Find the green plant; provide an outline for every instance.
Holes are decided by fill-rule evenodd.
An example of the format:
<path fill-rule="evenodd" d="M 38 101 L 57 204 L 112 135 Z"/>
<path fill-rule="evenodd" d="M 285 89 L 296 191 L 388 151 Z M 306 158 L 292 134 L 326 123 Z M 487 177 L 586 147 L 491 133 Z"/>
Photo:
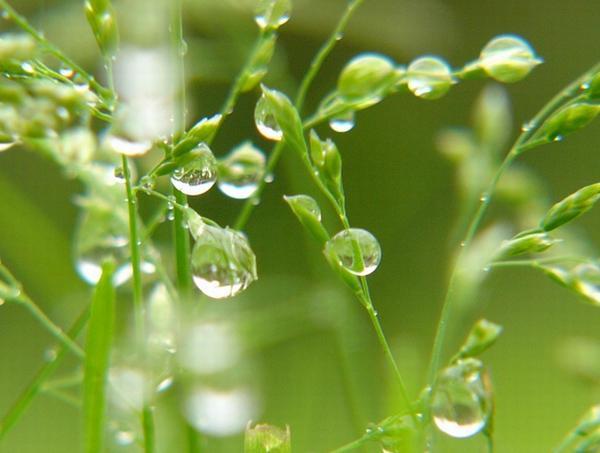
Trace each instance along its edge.
<path fill-rule="evenodd" d="M 510 114 L 505 92 L 495 84 L 485 89 L 477 104 L 473 129 L 442 131 L 438 146 L 457 165 L 464 213 L 457 228 L 461 237 L 435 338 L 426 382 L 418 398 L 412 398 L 375 309 L 366 276 L 378 269 L 382 247 L 370 232 L 351 226 L 342 176 L 342 154 L 332 139 L 321 140 L 315 128 L 324 123 L 340 134 L 353 128 L 357 112 L 376 105 L 392 95 L 409 93 L 426 100 L 440 99 L 458 82 L 487 78 L 511 84 L 525 78 L 541 61 L 526 41 L 510 34 L 491 39 L 476 60 L 454 69 L 439 57 L 424 56 L 403 67 L 383 54 L 361 54 L 349 61 L 339 75 L 337 87 L 321 101 L 313 115 L 303 116 L 305 100 L 315 77 L 362 0 L 351 0 L 332 33 L 315 56 L 293 100 L 264 84 L 253 115 L 258 132 L 276 144 L 267 159 L 251 142 L 243 143 L 218 160 L 210 148 L 243 93 L 255 91 L 268 73 L 280 27 L 289 20 L 291 4 L 285 0 L 259 0 L 255 19 L 261 33 L 218 113 L 187 126 L 182 1 L 169 4 L 171 51 L 161 49 L 150 57 L 176 74 L 167 77 L 172 89 L 166 93 L 119 93 L 113 68 L 119 45 L 117 18 L 110 0 L 86 1 L 86 14 L 104 60 L 106 87 L 43 37 L 4 0 L 0 0 L 5 16 L 24 33 L 3 35 L 0 50 L 3 77 L 0 96 L 6 107 L 0 118 L 3 151 L 19 144 L 47 156 L 86 188 L 77 201 L 81 214 L 74 245 L 82 278 L 95 287 L 89 318 L 87 309 L 65 334 L 33 302 L 7 267 L 0 266 L 0 300 L 24 305 L 61 344 L 0 423 L 0 440 L 13 426 L 42 389 L 72 403 L 74 396 L 46 384 L 67 351 L 84 361 L 68 385 L 83 385 L 86 451 L 102 451 L 109 392 L 117 399 L 114 417 L 119 423 L 139 425 L 117 431 L 123 444 L 138 443 L 147 453 L 157 450 L 156 403 L 158 394 L 175 383 L 185 390 L 181 422 L 186 427 L 190 451 L 201 451 L 207 429 L 204 419 L 221 415 L 203 412 L 219 395 L 187 385 L 193 375 L 218 371 L 227 355 L 197 358 L 198 337 L 219 351 L 220 342 L 228 342 L 227 327 L 214 322 L 198 327 L 188 327 L 185 319 L 196 311 L 194 285 L 208 298 L 223 299 L 243 293 L 257 278 L 256 257 L 243 231 L 283 152 L 293 152 L 320 196 L 332 206 L 323 215 L 317 199 L 305 194 L 285 196 L 286 203 L 323 252 L 326 261 L 366 311 L 401 398 L 401 411 L 369 427 L 358 439 L 334 451 L 349 451 L 374 442 L 387 451 L 436 451 L 434 427 L 451 437 L 462 438 L 482 433 L 493 451 L 493 394 L 490 377 L 479 355 L 493 345 L 502 327 L 483 319 L 477 322 L 458 351 L 446 362 L 449 326 L 472 315 L 482 283 L 490 270 L 511 267 L 531 267 L 542 271 L 595 306 L 600 304 L 598 260 L 571 243 L 567 224 L 590 209 L 600 198 L 600 183 L 590 184 L 548 208 L 538 195 L 542 190 L 525 170 L 512 166 L 520 155 L 558 140 L 588 125 L 600 111 L 600 66 L 596 65 L 561 91 L 525 126 L 505 157 L 502 153 L 510 134 Z M 228 197 L 246 200 L 232 228 L 223 227 L 189 207 L 187 197 L 202 195 L 216 184 Z M 245 449 L 249 452 L 290 450 L 290 430 L 260 425 L 248 428 Z M 590 451 L 598 440 L 598 411 L 593 408 L 558 451 Z M 510 200 L 515 198 L 517 234 L 498 224 L 479 231 L 492 199 Z M 115 288 L 130 288 L 135 329 L 115 335 Z M 173 222 L 173 263 L 154 234 L 165 218 Z M 226 396 L 239 402 L 239 413 L 226 416 L 247 419 L 250 396 L 240 390 Z M 138 118 L 157 101 L 159 118 Z M 88 322 L 85 350 L 75 341 Z M 154 199 L 150 216 L 140 208 L 140 202 Z M 334 230 L 324 217 L 331 212 L 339 225 Z M 212 302 L 203 299 L 201 309 L 210 312 Z M 561 245 L 555 236 L 558 227 L 566 240 Z M 156 284 L 150 294 L 145 278 Z M 136 368 L 119 367 L 119 360 Z"/>

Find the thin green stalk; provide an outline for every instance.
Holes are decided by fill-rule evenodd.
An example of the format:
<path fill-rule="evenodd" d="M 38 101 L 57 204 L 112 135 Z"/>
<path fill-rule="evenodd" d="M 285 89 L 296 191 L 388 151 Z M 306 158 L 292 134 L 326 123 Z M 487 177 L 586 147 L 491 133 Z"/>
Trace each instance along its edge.
<path fill-rule="evenodd" d="M 12 302 L 24 306 L 32 315 L 53 337 L 59 341 L 71 352 L 78 358 L 83 359 L 85 354 L 81 347 L 67 334 L 49 318 L 29 296 L 21 289 L 22 285 L 17 281 L 8 268 L 6 268 L 0 261 L 0 273 L 8 282 L 14 290 L 14 294 L 10 294 L 5 297 L 7 302 Z"/>
<path fill-rule="evenodd" d="M 455 265 L 451 274 L 434 341 L 428 374 L 428 387 L 432 386 L 441 363 L 443 354 L 443 348 L 446 339 L 448 324 L 453 310 L 457 279 L 459 271 L 458 267 L 465 252 L 472 241 L 494 196 L 497 184 L 501 177 L 514 161 L 524 150 L 529 148 L 530 142 L 545 120 L 553 113 L 578 93 L 580 85 L 592 75 L 600 71 L 600 62 L 566 87 L 541 109 L 531 122 L 534 127 L 522 132 L 497 171 L 484 194 L 480 205 L 469 225 L 464 239 L 461 243 L 461 249 L 455 261 Z"/>
<path fill-rule="evenodd" d="M 363 446 L 368 442 L 371 440 L 370 436 L 366 435 L 362 437 L 343 446 L 335 449 L 330 452 L 331 453 L 341 453 L 351 451 L 359 448 Z"/>
<path fill-rule="evenodd" d="M 62 341 L 56 348 L 56 353 L 53 358 L 43 365 L 32 380 L 22 392 L 0 422 L 0 442 L 4 437 L 16 423 L 29 407 L 33 400 L 42 390 L 44 383 L 57 369 L 64 358 L 68 348 Z M 76 338 L 86 325 L 89 317 L 89 308 L 86 307 L 67 332 L 68 336 L 72 338 Z"/>
<path fill-rule="evenodd" d="M 333 31 L 314 57 L 311 63 L 308 71 L 301 82 L 298 92 L 295 99 L 294 105 L 300 113 L 308 91 L 312 83 L 323 63 L 335 46 L 356 9 L 362 4 L 364 0 L 351 0 L 348 5 Z M 240 230 L 244 228 L 250 217 L 266 185 L 266 181 L 263 179 L 259 183 L 253 196 L 246 200 L 234 224 L 234 228 Z M 284 146 L 282 142 L 279 142 L 270 154 L 266 166 L 266 170 L 267 174 L 271 173 L 274 169 L 281 155 Z"/>

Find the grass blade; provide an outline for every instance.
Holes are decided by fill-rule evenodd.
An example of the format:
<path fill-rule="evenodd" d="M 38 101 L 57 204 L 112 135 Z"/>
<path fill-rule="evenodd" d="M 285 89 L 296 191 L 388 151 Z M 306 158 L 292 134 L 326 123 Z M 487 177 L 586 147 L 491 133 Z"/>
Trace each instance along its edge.
<path fill-rule="evenodd" d="M 112 281 L 112 276 L 114 267 L 113 263 L 108 262 L 103 265 L 102 276 L 97 286 L 92 303 L 90 320 L 86 344 L 86 354 L 84 378 L 84 414 L 85 436 L 85 453 L 96 453 L 102 451 L 106 400 L 106 388 L 114 325 L 115 291 Z"/>

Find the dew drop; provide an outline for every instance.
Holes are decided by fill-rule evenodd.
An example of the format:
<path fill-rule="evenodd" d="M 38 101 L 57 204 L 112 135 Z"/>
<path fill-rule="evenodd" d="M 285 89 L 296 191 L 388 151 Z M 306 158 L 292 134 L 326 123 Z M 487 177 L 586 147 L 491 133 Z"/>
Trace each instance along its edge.
<path fill-rule="evenodd" d="M 480 199 L 481 202 L 484 203 L 488 201 L 489 201 L 489 195 L 485 192 L 481 194 Z"/>
<path fill-rule="evenodd" d="M 169 210 L 167 214 L 167 220 L 169 221 L 173 221 L 175 217 L 175 215 L 173 210 Z"/>
<path fill-rule="evenodd" d="M 355 115 L 353 111 L 349 111 L 349 112 L 343 115 L 332 118 L 329 122 L 329 125 L 332 130 L 339 133 L 344 133 L 352 130 L 355 125 Z"/>
<path fill-rule="evenodd" d="M 164 379 L 157 385 L 156 390 L 159 393 L 163 392 L 170 388 L 173 384 L 174 380 L 173 376 L 169 376 Z"/>
<path fill-rule="evenodd" d="M 364 276 L 371 274 L 377 269 L 381 259 L 381 248 L 376 238 L 369 232 L 365 230 L 356 228 L 349 228 L 341 231 L 331 238 L 325 245 L 325 253 L 335 258 L 339 265 L 355 275 Z"/>
<path fill-rule="evenodd" d="M 543 61 L 535 56 L 535 52 L 527 42 L 518 36 L 512 35 L 502 35 L 494 38 L 482 49 L 479 60 L 479 64 L 489 76 L 501 82 L 510 83 L 515 82 L 522 79 L 529 74 L 534 67 Z"/>
<path fill-rule="evenodd" d="M 195 196 L 200 195 L 208 191 L 215 184 L 217 177 L 217 162 L 211 150 L 206 144 L 202 143 L 192 151 L 196 156 L 192 161 L 175 170 L 171 178 L 171 182 L 174 187 L 181 192 L 189 196 Z"/>
<path fill-rule="evenodd" d="M 581 84 L 579 88 L 580 88 L 580 90 L 584 91 L 590 88 L 590 82 L 585 82 Z"/>
<path fill-rule="evenodd" d="M 434 388 L 431 403 L 431 410 L 434 423 L 439 430 L 452 437 L 459 438 L 465 438 L 475 435 L 485 427 L 492 408 L 491 386 L 482 364 L 479 360 L 470 358 L 458 361 L 441 372 Z"/>
<path fill-rule="evenodd" d="M 247 239 L 240 233 L 235 231 L 206 225 L 202 233 L 197 239 L 192 251 L 192 273 L 193 281 L 200 291 L 209 297 L 217 299 L 232 297 L 246 289 L 256 278 L 256 258 L 248 243 Z"/>
<path fill-rule="evenodd" d="M 446 94 L 454 82 L 452 76 L 451 69 L 445 61 L 437 57 L 422 57 L 415 60 L 408 66 L 406 76 L 408 83 L 408 87 L 415 96 L 425 99 L 436 99 L 441 97 Z"/>
<path fill-rule="evenodd" d="M 278 124 L 265 96 L 262 95 L 256 105 L 254 114 L 255 116 L 255 123 L 258 130 L 265 138 L 275 141 L 280 141 L 283 137 L 283 132 Z"/>
<path fill-rule="evenodd" d="M 559 142 L 563 140 L 565 138 L 561 135 L 560 134 L 556 135 L 553 139 L 554 142 Z"/>
<path fill-rule="evenodd" d="M 255 13 L 255 21 L 261 29 L 274 28 L 278 28 L 289 21 L 292 5 L 290 0 L 259 0 Z"/>
<path fill-rule="evenodd" d="M 532 120 L 523 124 L 521 127 L 521 131 L 523 132 L 527 132 L 533 130 L 536 126 L 537 125 L 535 121 Z"/>
<path fill-rule="evenodd" d="M 246 199 L 251 197 L 256 191 L 261 180 L 263 179 L 265 171 L 266 159 L 263 153 L 249 142 L 245 142 L 234 149 L 224 160 L 220 162 L 218 184 L 219 190 L 229 197 L 236 199 Z"/>
<path fill-rule="evenodd" d="M 70 79 L 74 77 L 75 76 L 75 72 L 72 68 L 66 67 L 61 67 L 59 70 L 59 72 L 62 76 Z"/>
<path fill-rule="evenodd" d="M 273 182 L 275 178 L 273 173 L 272 172 L 265 174 L 264 179 L 265 183 L 269 184 Z"/>
<path fill-rule="evenodd" d="M 118 445 L 123 446 L 128 446 L 133 444 L 135 440 L 135 434 L 131 431 L 117 431 L 114 436 L 115 443 Z"/>
<path fill-rule="evenodd" d="M 125 177 L 124 172 L 122 167 L 115 167 L 114 172 L 114 176 L 115 180 L 122 183 L 125 182 Z"/>
<path fill-rule="evenodd" d="M 108 148 L 120 154 L 132 157 L 145 155 L 152 147 L 152 143 L 149 141 L 135 141 L 123 136 L 113 134 L 109 134 L 106 138 L 105 141 Z"/>
<path fill-rule="evenodd" d="M 25 72 L 29 74 L 33 74 L 35 71 L 34 67 L 29 62 L 25 62 L 21 64 L 21 69 Z"/>

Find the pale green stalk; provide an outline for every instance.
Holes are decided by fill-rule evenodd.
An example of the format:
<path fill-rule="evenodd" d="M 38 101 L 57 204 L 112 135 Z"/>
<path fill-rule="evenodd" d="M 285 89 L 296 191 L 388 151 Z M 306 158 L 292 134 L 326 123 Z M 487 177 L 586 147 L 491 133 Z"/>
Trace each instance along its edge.
<path fill-rule="evenodd" d="M 541 109 L 531 122 L 536 126 L 522 132 L 492 179 L 485 192 L 480 205 L 470 223 L 461 245 L 461 249 L 456 259 L 452 273 L 450 277 L 448 287 L 434 341 L 428 375 L 428 386 L 432 387 L 443 358 L 443 349 L 446 339 L 449 320 L 454 309 L 457 279 L 459 272 L 458 266 L 477 232 L 495 193 L 497 185 L 501 177 L 519 155 L 525 150 L 530 148 L 530 140 L 548 117 L 576 95 L 580 88 L 581 83 L 588 80 L 590 76 L 600 71 L 600 64 L 597 64 L 583 75 L 566 87 Z"/>

